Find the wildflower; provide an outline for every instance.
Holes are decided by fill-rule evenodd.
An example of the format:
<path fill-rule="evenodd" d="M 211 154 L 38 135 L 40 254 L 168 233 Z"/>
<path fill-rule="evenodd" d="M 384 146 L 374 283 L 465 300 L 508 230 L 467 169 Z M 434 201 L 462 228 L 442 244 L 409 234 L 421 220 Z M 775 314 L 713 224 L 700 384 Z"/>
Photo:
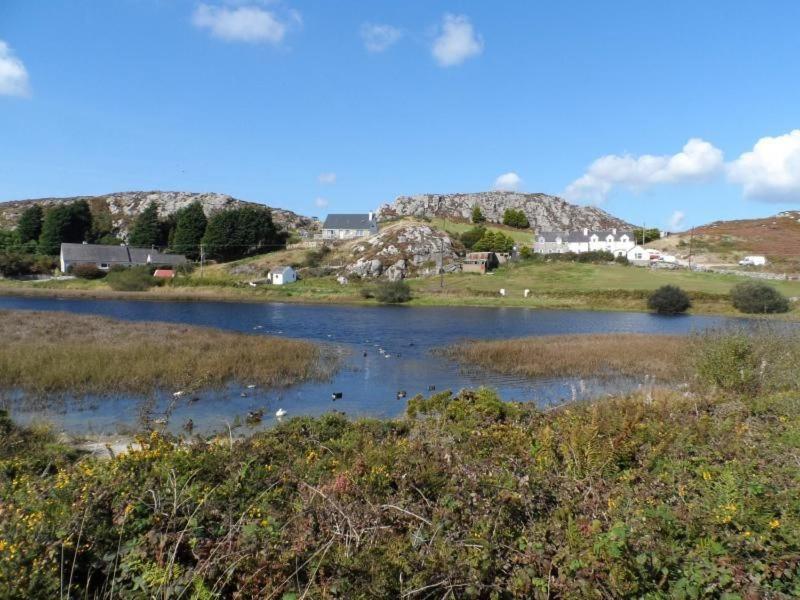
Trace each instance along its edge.
<path fill-rule="evenodd" d="M 703 471 L 702 472 L 702 476 L 704 480 L 708 481 L 712 479 L 712 476 L 710 472 L 706 470 L 705 470 Z"/>
<path fill-rule="evenodd" d="M 769 523 L 770 528 L 773 529 L 780 527 L 781 523 L 779 519 L 775 518 L 776 519 L 772 519 Z"/>
<path fill-rule="evenodd" d="M 780 415 L 779 417 L 779 421 L 783 423 L 787 422 L 788 420 L 788 418 L 784 415 Z"/>

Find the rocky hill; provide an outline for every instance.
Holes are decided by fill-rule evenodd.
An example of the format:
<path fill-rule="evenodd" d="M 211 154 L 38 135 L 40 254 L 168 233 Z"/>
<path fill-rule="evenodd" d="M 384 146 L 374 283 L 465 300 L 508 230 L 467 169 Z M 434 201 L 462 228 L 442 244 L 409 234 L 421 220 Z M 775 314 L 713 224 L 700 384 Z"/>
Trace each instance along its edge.
<path fill-rule="evenodd" d="M 487 221 L 493 223 L 501 223 L 506 209 L 522 210 L 526 215 L 534 231 L 577 230 L 585 227 L 592 228 L 629 227 L 628 223 L 596 207 L 573 205 L 558 197 L 539 193 L 532 194 L 502 191 L 491 191 L 487 192 L 437 195 L 429 194 L 410 196 L 400 196 L 392 203 L 381 206 L 377 212 L 379 220 L 398 216 L 433 217 L 446 217 L 458 220 L 469 220 L 474 206 L 478 205 Z"/>
<path fill-rule="evenodd" d="M 84 196 L 19 200 L 0 203 L 0 228 L 14 227 L 23 211 L 31 205 L 39 204 L 46 208 L 52 205 L 80 200 L 88 201 L 94 214 L 109 213 L 112 223 L 120 236 L 126 237 L 130 227 L 138 214 L 153 200 L 158 205 L 160 217 L 168 216 L 196 201 L 202 203 L 206 216 L 225 209 L 246 206 L 264 206 L 264 205 L 237 199 L 225 194 L 157 191 L 125 192 L 96 196 Z M 274 221 L 287 229 L 315 230 L 319 227 L 318 221 L 284 209 L 271 207 Z"/>

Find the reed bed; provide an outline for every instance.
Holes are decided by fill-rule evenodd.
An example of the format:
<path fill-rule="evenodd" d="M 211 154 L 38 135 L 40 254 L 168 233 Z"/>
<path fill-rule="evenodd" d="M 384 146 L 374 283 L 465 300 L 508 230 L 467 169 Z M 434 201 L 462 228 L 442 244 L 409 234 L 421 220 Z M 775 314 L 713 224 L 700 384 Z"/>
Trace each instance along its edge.
<path fill-rule="evenodd" d="M 281 387 L 311 379 L 326 379 L 337 367 L 337 355 L 332 349 L 304 341 L 229 332 L 208 328 L 156 322 L 127 322 L 103 317 L 54 312 L 5 311 L 0 311 L 0 388 L 19 390 L 31 396 L 60 393 L 74 395 L 125 393 L 145 394 L 163 390 L 184 390 L 188 392 L 206 388 L 218 388 L 234 381 L 266 387 Z"/>
<path fill-rule="evenodd" d="M 693 339 L 685 336 L 650 335 L 640 334 L 591 334 L 587 335 L 565 335 L 489 341 L 467 341 L 439 350 L 441 354 L 465 366 L 472 366 L 501 374 L 531 377 L 562 377 L 649 376 L 665 383 L 685 379 L 691 375 L 690 360 Z"/>

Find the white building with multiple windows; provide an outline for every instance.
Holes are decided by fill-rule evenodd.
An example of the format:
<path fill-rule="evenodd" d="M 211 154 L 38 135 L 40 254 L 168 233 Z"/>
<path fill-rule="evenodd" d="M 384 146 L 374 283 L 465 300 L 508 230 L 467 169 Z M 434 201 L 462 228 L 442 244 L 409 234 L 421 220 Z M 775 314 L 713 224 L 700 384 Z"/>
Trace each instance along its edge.
<path fill-rule="evenodd" d="M 615 228 L 604 230 L 591 230 L 586 228 L 576 232 L 541 232 L 535 235 L 534 252 L 542 254 L 563 253 L 569 252 L 578 253 L 593 251 L 607 251 L 617 256 L 626 256 L 629 251 L 636 246 L 634 233 L 629 230 L 619 230 Z"/>
<path fill-rule="evenodd" d="M 370 212 L 366 214 L 329 214 L 324 223 L 322 229 L 322 240 L 348 240 L 375 235 L 378 231 L 377 219 L 375 217 L 374 213 Z"/>

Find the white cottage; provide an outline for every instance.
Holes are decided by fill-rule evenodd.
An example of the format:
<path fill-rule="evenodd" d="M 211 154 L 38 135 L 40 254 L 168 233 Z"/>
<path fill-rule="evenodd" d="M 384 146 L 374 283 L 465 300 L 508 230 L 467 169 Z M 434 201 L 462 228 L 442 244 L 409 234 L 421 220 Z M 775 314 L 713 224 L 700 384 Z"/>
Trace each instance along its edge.
<path fill-rule="evenodd" d="M 324 240 L 347 240 L 370 236 L 376 234 L 378 230 L 377 220 L 372 212 L 364 214 L 329 214 L 322 227 L 322 236 Z"/>
<path fill-rule="evenodd" d="M 276 267 L 269 272 L 268 281 L 274 285 L 282 285 L 295 282 L 297 279 L 296 271 L 290 266 L 284 266 L 280 267 Z"/>
<path fill-rule="evenodd" d="M 616 256 L 624 256 L 636 245 L 633 231 L 613 229 L 605 230 L 591 230 L 585 227 L 582 231 L 572 232 L 565 231 L 541 232 L 535 235 L 534 252 L 544 254 L 573 252 L 578 253 L 593 251 L 605 251 L 610 252 Z"/>

